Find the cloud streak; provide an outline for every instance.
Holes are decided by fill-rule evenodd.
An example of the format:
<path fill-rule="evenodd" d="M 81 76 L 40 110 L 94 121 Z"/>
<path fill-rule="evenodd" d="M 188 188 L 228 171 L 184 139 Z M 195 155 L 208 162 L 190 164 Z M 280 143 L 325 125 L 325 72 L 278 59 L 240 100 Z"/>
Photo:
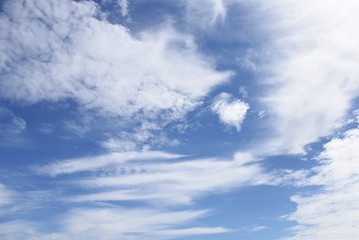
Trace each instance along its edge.
<path fill-rule="evenodd" d="M 195 221 L 206 217 L 210 214 L 209 210 L 190 210 L 196 200 L 211 194 L 226 191 L 243 186 L 265 184 L 270 178 L 263 170 L 259 164 L 254 162 L 250 154 L 246 153 L 238 153 L 231 159 L 193 159 L 179 155 L 162 152 L 127 152 L 107 154 L 95 157 L 65 160 L 39 167 L 32 167 L 37 173 L 52 177 L 52 184 L 57 183 L 61 185 L 61 191 L 55 192 L 17 192 L 15 196 L 27 196 L 28 202 L 22 206 L 12 201 L 3 202 L 18 209 L 13 212 L 17 216 L 28 215 L 37 209 L 42 204 L 43 208 L 55 200 L 62 203 L 63 214 L 56 214 L 56 221 L 46 222 L 46 218 L 27 221 L 25 216 L 23 221 L 10 221 L 0 224 L 0 236 L 10 236 L 14 239 L 20 239 L 25 236 L 41 239 L 96 239 L 100 238 L 105 239 L 170 239 L 185 236 L 226 233 L 232 231 L 222 226 L 208 227 L 195 225 Z M 131 202 L 135 206 L 126 206 L 126 202 Z M 0 192 L 8 192 L 6 188 L 1 188 Z M 15 231 L 19 234 L 11 234 L 10 231 Z M 184 208 L 188 210 L 178 210 Z"/>
<path fill-rule="evenodd" d="M 44 166 L 37 167 L 35 166 L 33 167 L 36 172 L 43 175 L 56 176 L 60 175 L 86 171 L 94 171 L 102 169 L 100 168 L 110 167 L 122 164 L 124 164 L 129 161 L 142 160 L 150 160 L 154 159 L 157 160 L 172 159 L 176 158 L 181 157 L 181 155 L 166 153 L 167 152 L 149 151 L 143 152 L 135 152 L 113 153 L 99 156 L 95 157 L 87 157 L 76 159 L 67 160 L 49 164 Z"/>
<path fill-rule="evenodd" d="M 251 163 L 248 154 L 237 153 L 233 160 L 205 159 L 193 159 L 181 160 L 178 155 L 160 152 L 125 152 L 123 153 L 114 153 L 96 157 L 79 159 L 67 160 L 34 169 L 38 173 L 55 177 L 64 174 L 77 174 L 85 171 L 88 173 L 84 176 L 74 176 L 76 180 L 70 180 L 72 187 L 79 188 L 87 193 L 66 197 L 66 201 L 78 202 L 107 201 L 140 201 L 167 205 L 190 204 L 197 198 L 212 192 L 219 192 L 245 185 L 254 185 L 263 184 L 270 179 L 264 172 L 259 164 Z"/>

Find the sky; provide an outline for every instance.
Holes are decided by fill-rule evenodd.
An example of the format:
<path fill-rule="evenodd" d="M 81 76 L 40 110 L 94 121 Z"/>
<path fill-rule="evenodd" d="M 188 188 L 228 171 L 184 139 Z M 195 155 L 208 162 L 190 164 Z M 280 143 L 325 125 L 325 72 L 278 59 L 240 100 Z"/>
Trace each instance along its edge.
<path fill-rule="evenodd" d="M 37 240 L 146 240 L 157 239 L 206 240 L 216 239 L 235 240 L 351 240 L 359 238 L 359 2 L 355 0 L 175 0 L 1 0 L 0 5 L 0 238 L 6 240 L 32 239 Z"/>

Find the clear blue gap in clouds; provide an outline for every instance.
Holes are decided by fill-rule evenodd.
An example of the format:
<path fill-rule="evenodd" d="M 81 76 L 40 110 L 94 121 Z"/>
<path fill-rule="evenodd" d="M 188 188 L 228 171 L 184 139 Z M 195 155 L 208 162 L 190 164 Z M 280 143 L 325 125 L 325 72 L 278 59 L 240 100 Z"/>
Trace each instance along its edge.
<path fill-rule="evenodd" d="M 358 53 L 351 41 L 359 38 L 353 33 L 346 49 L 338 35 L 346 35 L 353 26 L 346 23 L 353 17 L 350 8 L 357 9 L 358 5 L 343 0 L 344 13 L 324 32 L 320 25 L 337 5 L 334 0 L 323 11 L 316 1 L 312 8 L 307 8 L 308 2 L 274 1 L 270 3 L 225 0 L 196 2 L 185 0 L 177 1 L 127 1 L 129 11 L 124 15 L 118 0 L 78 1 L 41 1 L 27 0 L 25 5 L 5 0 L 7 14 L 1 13 L 0 23 L 5 33 L 0 39 L 0 82 L 1 126 L 10 130 L 0 130 L 0 238 L 9 239 L 128 239 L 251 239 L 256 240 L 279 239 L 294 240 L 351 239 L 357 232 L 350 224 L 356 224 L 358 179 L 355 174 L 356 144 L 359 140 L 357 103 L 358 74 L 353 56 L 341 59 L 351 52 Z M 251 107 L 241 118 L 234 109 L 239 100 Z M 66 33 L 69 21 L 76 32 L 71 30 L 64 43 L 55 34 Z M 216 113 L 213 106 L 223 93 L 229 94 Z M 40 58 L 46 49 L 55 57 L 45 60 Z M 230 124 L 233 119 L 244 121 L 239 128 Z M 32 16 L 42 15 L 42 23 Z M 12 21 L 7 21 L 7 15 L 12 15 Z M 62 18 L 72 11 L 73 15 Z M 287 11 L 292 21 L 288 22 Z"/>

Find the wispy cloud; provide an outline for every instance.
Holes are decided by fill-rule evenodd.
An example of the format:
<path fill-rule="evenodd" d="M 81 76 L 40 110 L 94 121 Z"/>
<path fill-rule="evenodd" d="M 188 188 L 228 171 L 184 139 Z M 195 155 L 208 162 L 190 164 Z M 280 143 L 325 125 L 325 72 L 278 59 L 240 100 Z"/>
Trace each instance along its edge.
<path fill-rule="evenodd" d="M 275 116 L 271 125 L 276 130 L 276 136 L 270 139 L 264 147 L 266 151 L 271 151 L 293 153 L 303 153 L 305 145 L 332 133 L 337 123 L 342 120 L 350 109 L 352 101 L 359 94 L 359 72 L 357 67 L 359 48 L 357 44 L 359 40 L 358 27 L 355 23 L 359 21 L 358 13 L 359 7 L 358 2 L 349 0 L 341 1 L 328 1 L 324 4 L 320 1 L 289 1 L 273 1 L 263 4 L 271 8 L 271 19 L 269 29 L 273 29 L 272 38 L 272 45 L 266 50 L 270 57 L 271 61 L 268 65 L 268 72 L 273 73 L 267 83 L 272 84 L 273 88 L 262 100 L 269 108 L 269 113 Z"/>
<path fill-rule="evenodd" d="M 221 227 L 210 228 L 200 228 L 196 229 L 190 228 L 177 229 L 178 226 L 185 224 L 199 218 L 203 217 L 208 213 L 205 211 L 184 211 L 170 212 L 145 209 L 138 209 L 134 210 L 114 208 L 108 208 L 106 209 L 75 209 L 66 214 L 63 219 L 68 233 L 75 235 L 81 234 L 84 238 L 97 239 L 97 238 L 106 239 L 122 238 L 127 239 L 169 239 L 175 237 L 188 235 L 221 233 L 229 231 Z"/>
<path fill-rule="evenodd" d="M 128 16 L 129 10 L 129 1 L 127 0 L 117 0 L 120 7 L 121 13 L 122 16 L 124 17 Z"/>
<path fill-rule="evenodd" d="M 320 165 L 314 169 L 315 174 L 306 180 L 308 184 L 321 186 L 320 190 L 311 192 L 310 194 L 293 196 L 291 200 L 297 204 L 297 210 L 288 216 L 288 220 L 296 221 L 297 225 L 292 229 L 293 236 L 285 239 L 292 240 L 318 240 L 331 239 L 335 240 L 348 239 L 352 239 L 358 236 L 359 232 L 358 226 L 359 224 L 359 179 L 358 175 L 359 169 L 357 162 L 359 158 L 359 129 L 356 128 L 346 131 L 343 137 L 335 138 L 325 144 L 324 149 L 318 157 Z"/>
<path fill-rule="evenodd" d="M 113 208 L 79 208 L 70 210 L 56 219 L 59 224 L 57 228 L 63 229 L 60 231 L 45 231 L 46 223 L 37 223 L 25 221 L 11 221 L 0 224 L 0 235 L 6 239 L 13 239 L 34 238 L 43 240 L 48 239 L 63 239 L 67 240 L 74 239 L 102 239 L 106 240 L 121 239 L 129 239 L 133 240 L 142 239 L 170 239 L 190 235 L 199 235 L 225 233 L 230 230 L 220 227 L 204 227 L 190 228 L 185 226 L 198 219 L 208 215 L 209 211 L 175 211 L 171 212 L 146 209 L 137 209 L 133 210 L 129 209 L 111 207 Z"/>
<path fill-rule="evenodd" d="M 9 146 L 18 146 L 22 147 L 24 146 L 26 141 L 23 135 L 27 128 L 27 125 L 25 120 L 19 116 L 17 116 L 14 112 L 7 108 L 3 107 L 0 106 L 0 145 Z"/>
<path fill-rule="evenodd" d="M 12 191 L 10 190 L 4 185 L 0 183 L 0 196 L 1 194 L 0 203 L 0 209 L 3 206 L 7 205 L 13 202 L 13 195 L 14 195 Z"/>
<path fill-rule="evenodd" d="M 3 162 L 4 170 L 17 169 L 16 176 L 0 178 L 0 238 L 15 240 L 25 239 L 54 240 L 95 239 L 114 240 L 167 239 L 208 234 L 230 234 L 233 230 L 253 235 L 278 227 L 263 220 L 243 224 L 212 218 L 211 201 L 222 193 L 236 193 L 223 201 L 223 208 L 238 207 L 230 200 L 244 193 L 250 202 L 263 187 L 249 193 L 237 191 L 244 187 L 270 185 L 267 189 L 278 187 L 287 192 L 277 197 L 296 204 L 297 209 L 281 218 L 295 225 L 286 240 L 354 239 L 358 236 L 359 168 L 359 141 L 358 116 L 348 121 L 343 134 L 332 137 L 313 161 L 286 168 L 290 163 L 268 159 L 269 155 L 305 153 L 306 145 L 326 136 L 330 136 L 352 107 L 353 100 L 359 96 L 359 26 L 359 3 L 351 0 L 329 0 L 324 3 L 318 0 L 302 0 L 244 1 L 240 0 L 164 1 L 145 1 L 113 0 L 85 1 L 63 0 L 8 0 L 1 2 L 0 25 L 0 100 L 6 102 L 6 106 L 17 106 L 13 110 L 0 106 L 0 146 L 6 154 L 13 154 L 10 144 L 21 144 L 25 133 L 38 140 L 39 148 L 32 151 L 15 153 L 13 162 Z M 222 147 L 221 143 L 233 139 L 220 134 L 207 141 L 206 130 L 182 134 L 191 123 L 201 125 L 197 117 L 204 100 L 210 103 L 209 109 L 225 127 L 244 132 L 245 138 Z M 55 160 L 53 149 L 62 141 L 61 137 L 69 132 L 87 141 L 89 134 L 97 146 L 78 144 L 66 154 L 68 158 Z M 147 11 L 153 7 L 166 15 L 162 23 L 154 25 Z M 197 146 L 191 145 L 187 150 L 170 147 L 197 139 L 202 153 L 196 152 Z M 55 110 L 50 118 L 42 118 L 44 104 L 50 103 Z M 243 124 L 250 109 L 259 115 L 253 124 Z M 16 166 L 28 153 L 32 153 L 28 165 Z M 238 67 L 238 77 L 229 82 L 235 71 L 221 70 L 228 67 Z M 137 22 L 126 21 L 136 16 L 139 22 L 148 20 L 148 29 Z M 218 138 L 220 147 L 208 150 Z M 247 209 L 237 216 L 246 220 Z M 240 77 L 247 77 L 253 78 L 250 84 Z M 247 152 L 232 153 L 237 151 L 242 146 Z M 174 154 L 183 151 L 194 155 Z M 209 117 L 208 126 L 216 121 Z M 110 5 L 115 9 L 104 13 Z M 259 136 L 261 140 L 246 141 Z M 222 92 L 237 91 L 234 95 Z M 235 24 L 245 18 L 245 23 Z"/>
<path fill-rule="evenodd" d="M 211 26 L 218 22 L 224 22 L 226 18 L 227 12 L 227 8 L 224 0 L 209 0 L 195 1 L 185 0 L 186 10 L 186 14 L 190 25 L 195 25 L 202 28 L 204 27 Z"/>
<path fill-rule="evenodd" d="M 60 230 L 43 231 L 33 227 L 33 236 L 71 239 L 75 236 L 90 239 L 95 239 L 101 236 L 102 239 L 112 239 L 120 237 L 122 239 L 169 239 L 183 236 L 225 233 L 232 231 L 222 226 L 208 227 L 201 226 L 197 227 L 193 223 L 196 219 L 203 218 L 209 214 L 209 210 L 191 210 L 191 206 L 196 200 L 209 194 L 226 191 L 243 186 L 265 184 L 271 179 L 249 153 L 238 153 L 231 159 L 194 159 L 176 154 L 149 151 L 151 152 L 131 152 L 113 153 L 95 157 L 65 160 L 43 166 L 33 167 L 38 173 L 54 177 L 61 186 L 71 190 L 56 195 L 56 199 L 65 205 L 67 210 L 61 215 L 57 216 L 56 229 Z M 136 204 L 134 206 L 124 207 L 124 203 L 129 201 Z M 42 221 L 30 221 L 29 224 L 41 224 Z M 85 171 L 87 174 L 79 174 Z M 188 210 L 177 210 L 185 208 Z"/>
<path fill-rule="evenodd" d="M 86 191 L 84 194 L 65 197 L 68 201 L 77 202 L 108 201 L 128 201 L 130 200 L 169 205 L 186 204 L 192 203 L 194 199 L 212 192 L 223 191 L 245 185 L 250 185 L 265 184 L 270 178 L 263 171 L 258 163 L 251 163 L 248 154 L 238 154 L 231 160 L 207 159 L 194 159 L 180 160 L 178 155 L 160 152 L 125 152 L 121 153 L 114 153 L 91 158 L 67 160 L 45 166 L 36 168 L 37 173 L 53 176 L 64 174 L 71 174 L 86 171 L 92 176 L 79 176 L 74 180 L 70 181 L 73 187 L 82 189 L 81 192 Z"/>
<path fill-rule="evenodd" d="M 107 154 L 94 157 L 87 157 L 75 159 L 61 161 L 47 165 L 37 167 L 33 167 L 36 172 L 44 175 L 55 176 L 63 174 L 68 174 L 85 171 L 95 171 L 107 167 L 113 167 L 112 165 L 118 166 L 117 165 L 126 163 L 127 161 L 144 160 L 149 160 L 153 159 L 157 160 L 166 159 L 171 159 L 181 157 L 181 155 L 167 153 L 163 152 L 151 151 L 146 151 L 142 152 L 135 152 L 113 153 Z"/>
<path fill-rule="evenodd" d="M 89 204 L 78 206 L 65 201 L 61 196 L 53 191 L 45 192 L 13 191 L 1 184 L 0 185 L 0 192 L 1 196 L 0 209 L 0 215 L 6 217 L 4 221 L 0 224 L 0 238 L 17 240 L 25 238 L 48 239 L 109 239 L 170 239 L 182 236 L 193 235 L 216 234 L 229 232 L 230 230 L 220 226 L 210 227 L 196 226 L 195 221 L 206 217 L 212 213 L 208 210 L 175 210 L 162 207 L 135 207 L 125 206 L 121 207 L 113 202 L 108 204 Z M 51 216 L 38 214 L 41 212 L 53 209 L 55 201 L 62 201 L 62 213 L 57 213 Z M 16 218 L 22 220 L 10 220 L 9 214 Z M 92 203 L 100 200 L 96 199 Z M 8 209 L 3 212 L 3 208 Z"/>

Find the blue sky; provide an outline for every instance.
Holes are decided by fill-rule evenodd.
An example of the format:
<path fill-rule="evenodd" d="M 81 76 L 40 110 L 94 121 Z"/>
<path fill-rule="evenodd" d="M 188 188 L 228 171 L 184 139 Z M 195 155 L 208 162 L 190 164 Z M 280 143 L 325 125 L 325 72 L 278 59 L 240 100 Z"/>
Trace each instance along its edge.
<path fill-rule="evenodd" d="M 356 239 L 359 235 L 359 127 L 358 97 L 359 93 L 359 21 L 357 1 L 281 0 L 262 1 L 232 0 L 171 1 L 161 0 L 99 0 L 95 1 L 49 0 L 5 0 L 1 3 L 0 30 L 0 238 L 8 240 L 29 239 L 79 240 L 83 239 L 126 240 L 148 239 L 309 240 L 337 240 Z"/>

